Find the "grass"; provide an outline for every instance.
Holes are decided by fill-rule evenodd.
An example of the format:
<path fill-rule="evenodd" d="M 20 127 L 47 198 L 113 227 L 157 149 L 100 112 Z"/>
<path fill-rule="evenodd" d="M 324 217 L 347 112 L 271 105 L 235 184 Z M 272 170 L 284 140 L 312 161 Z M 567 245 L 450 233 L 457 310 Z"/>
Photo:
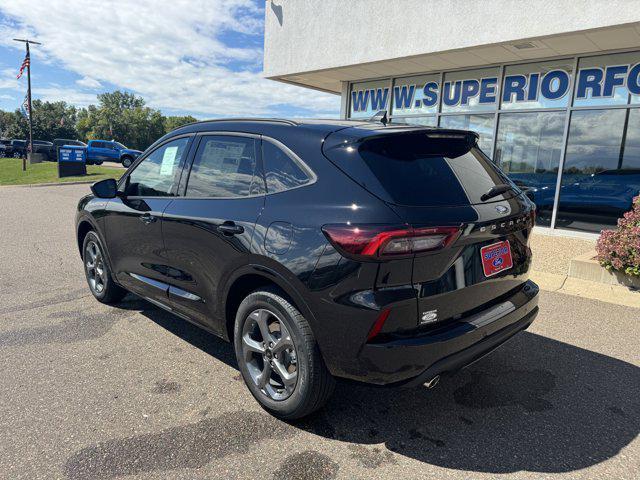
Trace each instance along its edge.
<path fill-rule="evenodd" d="M 121 169 L 90 165 L 87 166 L 87 175 L 58 178 L 58 166 L 56 162 L 45 162 L 37 164 L 27 164 L 27 168 L 26 172 L 22 172 L 22 160 L 11 158 L 0 158 L 0 185 L 17 185 L 51 183 L 62 183 L 78 181 L 90 181 L 94 182 L 108 178 L 119 178 L 125 171 Z"/>

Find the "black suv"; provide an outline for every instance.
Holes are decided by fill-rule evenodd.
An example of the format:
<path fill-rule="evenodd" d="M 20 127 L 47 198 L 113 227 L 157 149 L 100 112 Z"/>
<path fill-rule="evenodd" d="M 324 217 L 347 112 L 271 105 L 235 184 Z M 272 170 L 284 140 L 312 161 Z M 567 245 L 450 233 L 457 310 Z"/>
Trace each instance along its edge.
<path fill-rule="evenodd" d="M 114 304 L 130 291 L 190 322 L 233 342 L 241 374 L 254 397 L 272 414 L 288 419 L 299 418 L 321 407 L 331 394 L 335 376 L 382 385 L 435 385 L 440 377 L 473 362 L 529 326 L 537 313 L 537 286 L 526 278 L 532 256 L 528 245 L 536 207 L 477 147 L 477 134 L 465 131 L 350 121 L 226 120 L 202 122 L 179 128 L 153 144 L 118 181 L 104 180 L 92 186 L 93 194 L 80 200 L 77 216 L 77 239 L 91 293 L 100 301 Z"/>
<path fill-rule="evenodd" d="M 41 149 L 39 153 L 42 153 L 46 156 L 48 161 L 58 161 L 58 149 L 63 146 L 67 145 L 87 147 L 85 143 L 78 140 L 66 139 L 54 139 L 51 145 Z"/>

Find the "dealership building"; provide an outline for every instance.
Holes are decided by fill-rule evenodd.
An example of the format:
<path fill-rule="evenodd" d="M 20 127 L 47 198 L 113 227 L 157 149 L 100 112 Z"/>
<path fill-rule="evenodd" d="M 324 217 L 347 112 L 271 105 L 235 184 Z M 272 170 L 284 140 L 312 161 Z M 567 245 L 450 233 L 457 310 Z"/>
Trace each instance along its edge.
<path fill-rule="evenodd" d="M 317 90 L 341 95 L 341 118 L 369 119 L 377 112 L 385 109 L 391 122 L 474 130 L 479 134 L 479 147 L 520 186 L 530 192 L 538 207 L 538 224 L 553 233 L 590 235 L 615 225 L 618 217 L 631 208 L 632 198 L 640 192 L 640 0 L 511 1 L 507 0 L 268 0 L 266 6 L 264 74 L 268 78 L 309 88 L 309 104 Z"/>

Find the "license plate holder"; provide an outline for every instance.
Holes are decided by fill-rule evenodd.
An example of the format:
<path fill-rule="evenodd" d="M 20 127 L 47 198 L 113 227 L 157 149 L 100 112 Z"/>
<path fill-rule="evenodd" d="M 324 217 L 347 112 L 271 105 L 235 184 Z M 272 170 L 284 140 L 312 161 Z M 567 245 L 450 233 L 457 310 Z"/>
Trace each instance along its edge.
<path fill-rule="evenodd" d="M 510 244 L 508 240 L 505 240 L 488 245 L 481 248 L 480 252 L 483 270 L 485 277 L 490 277 L 513 267 L 513 262 Z"/>

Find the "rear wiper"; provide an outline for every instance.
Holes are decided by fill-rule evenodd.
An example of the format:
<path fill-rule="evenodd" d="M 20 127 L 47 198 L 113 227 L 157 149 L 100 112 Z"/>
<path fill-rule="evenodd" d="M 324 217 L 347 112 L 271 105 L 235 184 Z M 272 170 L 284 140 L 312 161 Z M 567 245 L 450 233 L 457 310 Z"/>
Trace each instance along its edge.
<path fill-rule="evenodd" d="M 510 190 L 514 190 L 513 186 L 509 184 L 497 184 L 492 187 L 485 193 L 480 198 L 483 202 L 495 197 L 506 192 Z"/>

